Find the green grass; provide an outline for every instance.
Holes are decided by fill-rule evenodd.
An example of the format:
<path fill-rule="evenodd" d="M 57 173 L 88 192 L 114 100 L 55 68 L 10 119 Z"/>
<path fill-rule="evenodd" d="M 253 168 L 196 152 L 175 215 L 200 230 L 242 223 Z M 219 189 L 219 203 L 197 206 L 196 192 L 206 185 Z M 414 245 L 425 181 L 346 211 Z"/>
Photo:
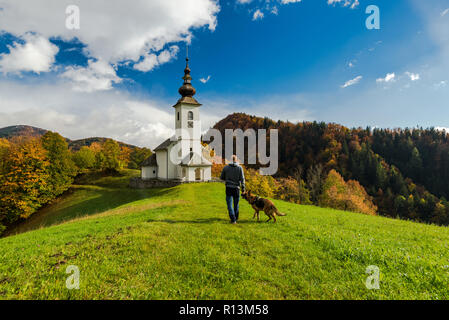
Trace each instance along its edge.
<path fill-rule="evenodd" d="M 224 186 L 216 183 L 183 185 L 175 188 L 148 190 L 131 190 L 126 187 L 127 176 L 122 177 L 93 179 L 93 185 L 76 186 L 72 192 L 42 211 L 39 222 L 30 223 L 24 230 L 50 226 L 32 231 L 0 239 L 0 299 L 371 299 L 449 299 L 449 232 L 446 228 L 309 206 L 300 206 L 280 201 L 274 201 L 279 209 L 289 215 L 279 218 L 277 224 L 258 223 L 252 220 L 252 209 L 242 200 L 240 225 L 229 225 L 224 200 Z M 365 268 L 370 265 L 379 266 L 381 273 L 380 290 L 368 290 L 365 286 Z M 64 272 L 69 264 L 78 266 L 81 274 L 80 290 L 69 290 L 64 286 L 68 275 Z M 69 219 L 74 219 L 59 225 L 49 226 Z"/>

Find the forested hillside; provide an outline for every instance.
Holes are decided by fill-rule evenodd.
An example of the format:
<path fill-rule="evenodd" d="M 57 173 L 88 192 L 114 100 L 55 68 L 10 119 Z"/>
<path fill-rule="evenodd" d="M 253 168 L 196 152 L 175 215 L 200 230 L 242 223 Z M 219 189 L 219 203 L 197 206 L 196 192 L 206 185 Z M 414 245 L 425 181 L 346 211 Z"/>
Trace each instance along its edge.
<path fill-rule="evenodd" d="M 85 145 L 76 150 L 70 149 L 67 140 L 57 133 L 47 131 L 43 135 L 37 134 L 31 134 L 28 129 L 23 136 L 13 136 L 8 139 L 0 138 L 0 235 L 6 227 L 27 219 L 43 206 L 50 203 L 60 196 L 70 188 L 75 178 L 92 171 L 98 172 L 105 175 L 113 175 L 119 170 L 125 168 L 138 168 L 141 162 L 152 153 L 149 149 L 136 147 L 132 149 L 111 139 L 103 139 L 92 142 L 89 146 Z"/>
<path fill-rule="evenodd" d="M 43 135 L 47 132 L 47 130 L 30 126 L 22 125 L 15 125 L 17 126 L 12 126 L 1 128 L 0 129 L 0 138 L 9 139 L 20 136 L 30 136 L 39 137 Z"/>
<path fill-rule="evenodd" d="M 279 166 L 278 177 L 296 177 L 298 182 L 304 180 L 314 203 L 319 204 L 318 196 L 322 193 L 328 173 L 333 169 L 345 179 L 358 181 L 372 198 L 378 209 L 378 213 L 383 215 L 445 225 L 449 224 L 449 204 L 446 199 L 449 193 L 449 139 L 445 132 L 441 132 L 434 129 L 398 129 L 394 130 L 382 129 L 358 128 L 350 129 L 340 125 L 312 122 L 294 123 L 278 121 L 238 113 L 231 115 L 217 123 L 214 127 L 224 133 L 224 129 L 279 129 Z"/>
<path fill-rule="evenodd" d="M 28 138 L 32 137 L 39 138 L 45 135 L 49 131 L 44 129 L 26 125 L 17 125 L 1 128 L 0 129 L 0 138 L 11 140 L 18 138 L 28 137 Z M 127 166 L 131 169 L 138 169 L 142 161 L 152 154 L 148 148 L 143 148 L 117 141 L 118 145 L 123 149 L 128 150 L 130 158 Z M 99 137 L 91 137 L 82 139 L 74 140 L 64 138 L 68 144 L 68 148 L 73 152 L 78 152 L 84 147 L 89 147 L 96 148 L 95 145 L 103 145 L 106 141 L 111 139 Z"/>

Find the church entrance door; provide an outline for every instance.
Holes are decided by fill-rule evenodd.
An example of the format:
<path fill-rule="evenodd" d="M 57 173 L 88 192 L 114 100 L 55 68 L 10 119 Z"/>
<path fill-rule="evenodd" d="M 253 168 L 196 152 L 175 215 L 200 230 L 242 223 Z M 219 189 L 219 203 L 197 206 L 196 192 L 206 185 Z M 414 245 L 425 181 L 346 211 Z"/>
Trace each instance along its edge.
<path fill-rule="evenodd" d="M 202 170 L 199 168 L 195 170 L 195 180 L 197 181 L 201 181 L 202 179 Z"/>

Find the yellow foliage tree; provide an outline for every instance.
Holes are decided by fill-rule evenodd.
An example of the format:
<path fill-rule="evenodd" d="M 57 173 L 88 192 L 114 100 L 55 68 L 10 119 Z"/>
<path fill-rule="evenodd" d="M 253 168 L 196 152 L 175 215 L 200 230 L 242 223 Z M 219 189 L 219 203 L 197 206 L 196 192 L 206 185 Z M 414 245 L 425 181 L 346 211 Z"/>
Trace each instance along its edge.
<path fill-rule="evenodd" d="M 119 149 L 121 150 L 119 157 L 119 167 L 122 168 L 127 167 L 129 162 L 130 162 L 131 150 L 129 147 L 123 146 Z"/>

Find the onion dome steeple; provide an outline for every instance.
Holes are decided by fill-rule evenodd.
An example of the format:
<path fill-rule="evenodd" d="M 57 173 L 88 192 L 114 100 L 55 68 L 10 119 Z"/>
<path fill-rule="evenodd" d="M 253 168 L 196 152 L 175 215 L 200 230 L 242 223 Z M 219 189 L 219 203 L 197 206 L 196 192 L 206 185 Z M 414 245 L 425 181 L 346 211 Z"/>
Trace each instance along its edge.
<path fill-rule="evenodd" d="M 200 106 L 201 104 L 193 97 L 196 93 L 196 89 L 192 86 L 192 78 L 190 74 L 191 70 L 189 66 L 189 60 L 188 55 L 187 53 L 186 62 L 186 67 L 184 71 L 184 77 L 182 78 L 184 81 L 183 85 L 179 88 L 178 92 L 182 97 L 179 99 L 178 104 L 181 103 L 189 104 L 191 105 Z"/>
<path fill-rule="evenodd" d="M 186 58 L 186 67 L 184 71 L 185 74 L 183 78 L 184 82 L 183 86 L 180 87 L 179 92 L 180 93 L 182 97 L 193 97 L 196 93 L 196 89 L 192 86 L 191 82 L 192 78 L 190 74 L 191 71 L 189 67 L 189 58 Z"/>

